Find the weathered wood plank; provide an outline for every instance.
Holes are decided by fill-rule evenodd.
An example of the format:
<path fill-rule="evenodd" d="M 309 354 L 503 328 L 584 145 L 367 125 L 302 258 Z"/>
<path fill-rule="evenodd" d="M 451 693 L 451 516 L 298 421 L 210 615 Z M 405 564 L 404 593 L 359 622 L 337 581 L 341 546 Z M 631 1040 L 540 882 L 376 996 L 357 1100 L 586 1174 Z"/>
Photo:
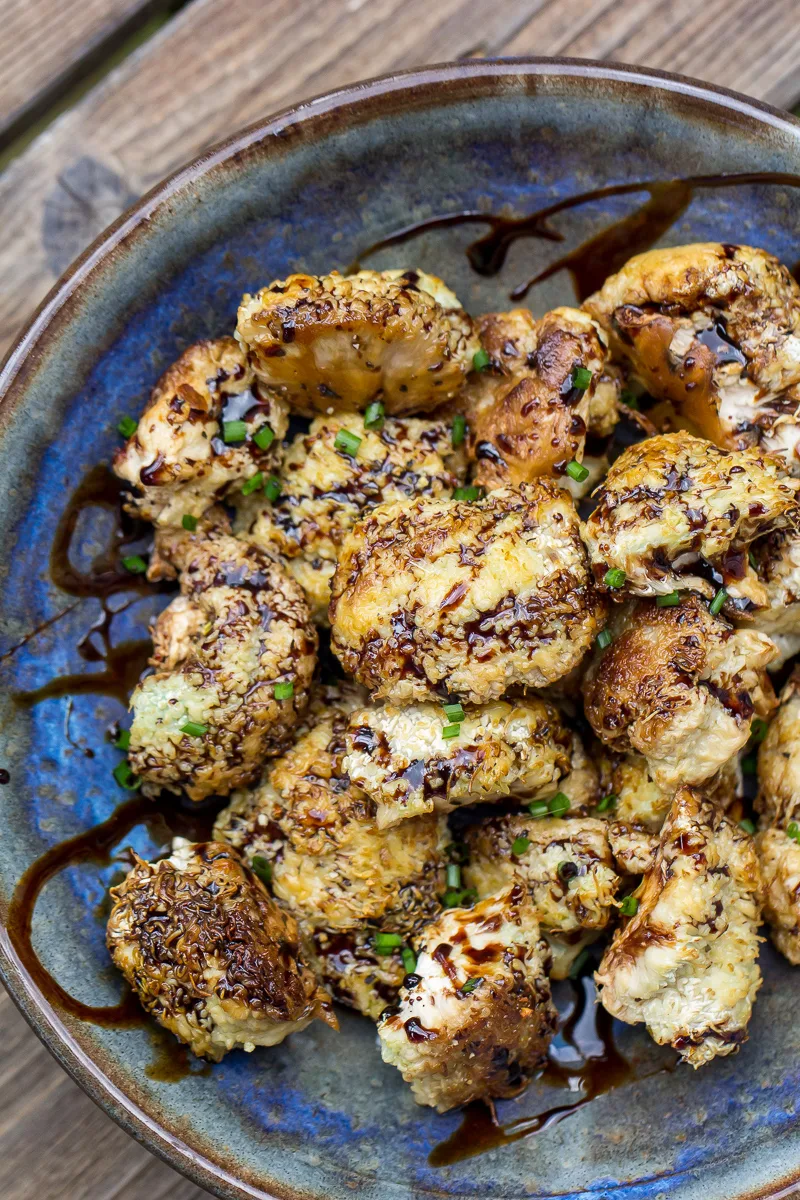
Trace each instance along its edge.
<path fill-rule="evenodd" d="M 0 986 L 0 1043 L 4 1047 L 0 1074 L 0 1194 L 4 1200 L 141 1200 L 204 1200 L 208 1194 L 182 1178 L 150 1154 L 105 1116 L 65 1073 L 35 1037 Z"/>
<path fill-rule="evenodd" d="M 130 22 L 132 18 L 150 7 L 150 0 L 35 0 L 4 0 L 2 5 L 3 35 L 0 41 L 0 140 L 46 96 L 53 95 L 79 65 L 91 57 L 94 51 Z"/>
<path fill-rule="evenodd" d="M 645 0 L 548 0 L 505 49 L 510 54 L 549 53 L 608 59 L 636 63 L 689 75 L 737 90 L 782 107 L 793 107 L 800 96 L 800 6 L 792 0 L 710 0 L 698 5 L 695 0 L 672 0 L 667 4 Z"/>

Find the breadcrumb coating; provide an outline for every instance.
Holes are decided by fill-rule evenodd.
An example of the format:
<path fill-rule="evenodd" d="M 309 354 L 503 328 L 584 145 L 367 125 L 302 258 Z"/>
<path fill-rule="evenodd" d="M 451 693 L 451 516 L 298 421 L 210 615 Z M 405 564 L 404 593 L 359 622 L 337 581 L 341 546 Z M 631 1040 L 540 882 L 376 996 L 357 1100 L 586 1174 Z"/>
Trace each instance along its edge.
<path fill-rule="evenodd" d="M 778 706 L 759 749 L 757 766 L 759 789 L 755 804 L 756 811 L 760 814 L 762 828 L 774 827 L 785 828 L 791 821 L 800 821 L 800 671 L 796 668 L 782 689 Z"/>
<path fill-rule="evenodd" d="M 344 277 L 336 272 L 321 276 L 297 274 L 243 297 L 238 314 L 236 339 L 249 350 L 257 376 L 268 386 L 280 389 L 294 410 L 307 416 L 363 408 L 378 397 L 391 415 L 430 411 L 455 396 L 464 382 L 480 344 L 468 316 L 453 293 L 437 277 L 413 270 L 363 271 Z"/>
<path fill-rule="evenodd" d="M 545 942 L 540 939 L 535 913 L 523 886 L 515 885 L 467 909 L 449 909 L 426 928 L 417 943 L 418 956 L 414 973 L 406 978 L 397 1005 L 386 1010 L 378 1028 L 382 1057 L 401 1071 L 417 1102 L 444 1112 L 475 1099 L 515 1095 L 543 1060 L 556 1029 L 557 1015 L 552 1003 L 547 970 L 549 956 Z"/>
<path fill-rule="evenodd" d="M 585 714 L 598 738 L 617 752 L 637 751 L 645 757 L 653 783 L 666 792 L 684 783 L 697 785 L 713 777 L 748 741 L 754 715 L 767 716 L 774 706 L 774 696 L 765 668 L 776 652 L 769 638 L 753 630 L 736 630 L 720 617 L 714 617 L 700 598 L 688 594 L 678 605 L 660 608 L 650 601 L 640 601 L 631 608 L 616 608 L 610 628 L 614 640 L 607 649 L 597 652 L 584 680 Z"/>
<path fill-rule="evenodd" d="M 366 791 L 377 804 L 377 823 L 381 829 L 422 813 L 449 813 L 460 806 L 497 800 L 510 796 L 532 799 L 555 794 L 562 779 L 570 772 L 572 738 L 555 707 L 536 697 L 515 702 L 496 702 L 481 706 L 468 706 L 455 736 L 444 738 L 449 721 L 440 705 L 422 703 L 400 708 L 390 705 L 373 705 L 352 712 L 345 735 L 344 766 L 351 780 Z"/>
<path fill-rule="evenodd" d="M 122 883 L 111 889 L 112 907 L 107 929 L 108 950 L 148 1013 L 197 1053 L 218 1062 L 229 1049 L 274 1045 L 319 1017 L 336 1028 L 331 1002 L 299 955 L 297 924 L 273 902 L 232 848 L 214 842 L 194 844 L 176 838 L 171 857 L 151 864 L 134 855 L 134 867 Z"/>
<path fill-rule="evenodd" d="M 373 698 L 401 704 L 453 695 L 476 704 L 499 698 L 513 685 L 539 688 L 562 678 L 581 660 L 603 622 L 603 608 L 592 585 L 573 502 L 553 481 L 538 480 L 533 484 L 498 489 L 477 501 L 425 500 L 381 505 L 361 520 L 345 538 L 333 582 L 330 610 L 333 649 L 347 672 L 371 691 Z"/>
<path fill-rule="evenodd" d="M 611 433 L 616 423 L 620 374 L 607 364 L 606 336 L 586 314 L 577 309 L 557 308 L 537 321 L 528 310 L 489 314 L 478 321 L 478 331 L 490 361 L 485 370 L 473 376 L 463 395 L 468 423 L 468 451 L 475 464 L 475 482 L 488 488 L 529 482 L 543 475 L 564 475 L 567 463 L 583 458 L 587 432 L 600 437 Z"/>
<path fill-rule="evenodd" d="M 279 461 L 282 440 L 288 428 L 288 410 L 285 400 L 256 380 L 246 353 L 232 337 L 198 342 L 187 349 L 157 381 L 135 431 L 114 454 L 113 471 L 136 490 L 126 505 L 129 511 L 160 526 L 180 526 L 184 516 L 198 518 L 217 500 L 238 490 L 248 478 L 274 470 Z M 226 440 L 226 423 L 243 421 L 245 437 L 234 441 Z M 254 439 L 256 433 L 265 442 L 268 428 L 275 436 L 263 449 Z"/>
<path fill-rule="evenodd" d="M 731 614 L 766 605 L 768 597 L 747 559 L 749 544 L 776 529 L 796 528 L 800 514 L 796 497 L 799 481 L 785 476 L 778 458 L 766 456 L 759 450 L 726 451 L 684 432 L 652 437 L 629 448 L 616 460 L 599 490 L 597 505 L 582 528 L 597 586 L 609 589 L 608 570 L 624 571 L 623 587 L 612 589 L 617 598 L 626 593 L 651 597 L 689 589 L 712 598 L 723 585 L 727 593 L 725 611 Z"/>
<path fill-rule="evenodd" d="M 718 1055 L 731 1054 L 746 1040 L 746 1030 L 761 977 L 758 961 L 761 883 L 753 838 L 725 816 L 695 788 L 683 787 L 676 793 L 671 812 L 662 830 L 654 862 L 634 894 L 639 903 L 635 915 L 623 920 L 595 975 L 601 1003 L 611 1015 L 631 1025 L 643 1021 L 657 1044 L 671 1044 L 695 1069 Z"/>
<path fill-rule="evenodd" d="M 470 858 L 463 871 L 467 886 L 486 896 L 513 882 L 522 882 L 528 889 L 537 919 L 543 930 L 569 933 L 577 929 L 603 929 L 615 911 L 614 899 L 620 880 L 609 847 L 607 822 L 592 818 L 533 818 L 527 812 L 490 818 L 470 827 L 465 836 Z"/>
<path fill-rule="evenodd" d="M 298 434 L 287 452 L 280 475 L 280 497 L 272 504 L 258 491 L 242 501 L 235 529 L 249 541 L 275 549 L 285 560 L 289 571 L 305 590 L 315 622 L 326 625 L 331 583 L 342 541 L 359 518 L 378 504 L 424 496 L 431 498 L 449 497 L 465 476 L 464 453 L 453 448 L 451 423 L 433 418 L 387 418 L 380 430 L 366 430 L 363 413 L 343 413 L 314 420 L 307 434 Z M 354 454 L 336 444 L 342 430 L 360 439 Z"/>
<path fill-rule="evenodd" d="M 601 290 L 586 301 L 584 307 L 606 330 L 616 355 L 626 359 L 635 376 L 653 396 L 670 402 L 679 419 L 720 446 L 740 450 L 760 443 L 763 449 L 780 453 L 793 475 L 800 472 L 800 288 L 787 269 L 766 251 L 746 246 L 709 243 L 653 250 L 631 259 L 620 272 L 607 279 Z"/>
<path fill-rule="evenodd" d="M 317 639 L 301 589 L 269 554 L 204 521 L 195 532 L 159 530 L 151 570 L 157 577 L 179 574 L 182 595 L 172 602 L 156 620 L 153 630 L 152 674 L 144 676 L 132 694 L 129 760 L 147 795 L 161 790 L 184 791 L 193 801 L 227 793 L 254 780 L 267 757 L 281 753 L 304 713 L 316 661 Z M 274 692 L 277 684 L 292 685 L 291 695 L 278 699 Z"/>

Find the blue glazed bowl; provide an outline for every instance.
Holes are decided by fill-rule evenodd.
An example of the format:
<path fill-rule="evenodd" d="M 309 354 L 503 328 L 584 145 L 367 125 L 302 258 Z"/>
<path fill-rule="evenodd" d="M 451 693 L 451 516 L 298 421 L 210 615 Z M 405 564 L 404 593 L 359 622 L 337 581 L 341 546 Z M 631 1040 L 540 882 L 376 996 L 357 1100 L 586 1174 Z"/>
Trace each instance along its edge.
<path fill-rule="evenodd" d="M 104 731 L 125 709 L 116 697 L 88 692 L 21 705 L 12 696 L 71 672 L 103 668 L 80 661 L 75 646 L 99 618 L 98 601 L 65 596 L 50 580 L 47 557 L 66 498 L 90 469 L 113 454 L 118 419 L 139 410 L 154 379 L 187 343 L 231 329 L 239 295 L 287 272 L 343 267 L 391 231 L 429 217 L 469 210 L 518 215 L 608 185 L 725 173 L 800 173 L 800 125 L 768 107 L 676 77 L 574 61 L 469 62 L 400 75 L 323 97 L 265 122 L 212 151 L 145 197 L 85 254 L 52 292 L 14 348 L 0 377 L 0 512 L 6 547 L 0 580 L 2 698 L 0 766 L 11 778 L 0 790 L 0 915 L 23 871 L 48 848 L 106 818 L 125 797 L 110 776 L 119 756 Z M 225 1197 L 349 1198 L 602 1197 L 608 1200 L 711 1200 L 786 1195 L 800 1175 L 800 1035 L 792 970 L 765 945 L 762 957 L 765 977 L 746 1047 L 695 1074 L 687 1068 L 653 1074 L 611 1091 L 537 1135 L 445 1167 L 430 1166 L 428 1154 L 457 1128 L 461 1116 L 418 1109 L 395 1071 L 381 1063 L 370 1024 L 344 1013 L 339 1036 L 319 1025 L 272 1051 L 233 1055 L 199 1075 L 188 1069 L 174 1081 L 159 1066 L 148 1026 L 104 1027 L 77 1018 L 37 985 L 4 927 L 0 937 L 0 963 L 6 984 L 33 1027 L 78 1082 L 128 1130 L 200 1184 Z M 479 225 L 444 225 L 365 260 L 372 266 L 413 265 L 444 275 L 471 311 L 508 306 L 508 290 L 647 201 L 623 190 L 550 217 L 561 244 L 543 238 L 513 242 L 501 273 L 485 277 L 470 270 L 463 248 L 483 231 Z M 70 994 L 92 1004 L 115 1004 L 120 988 L 103 948 L 102 900 L 120 865 L 87 862 L 62 873 L 48 885 L 34 914 L 33 939 L 40 960 Z M 760 244 L 793 264 L 800 217 L 800 193 L 790 180 L 695 188 L 659 230 L 662 243 L 709 239 Z M 115 596 L 114 640 L 140 638 L 160 597 Z M 106 509 L 85 510 L 72 542 L 79 569 L 108 538 Z M 574 298 L 572 274 L 560 269 L 531 291 L 527 301 L 537 312 Z M 508 1121 L 564 1101 L 537 1084 L 503 1109 Z M 653 1052 L 642 1029 L 617 1026 L 617 1044 L 624 1055 L 645 1066 Z M 159 849 L 159 833 L 137 828 L 127 840 L 144 854 Z"/>

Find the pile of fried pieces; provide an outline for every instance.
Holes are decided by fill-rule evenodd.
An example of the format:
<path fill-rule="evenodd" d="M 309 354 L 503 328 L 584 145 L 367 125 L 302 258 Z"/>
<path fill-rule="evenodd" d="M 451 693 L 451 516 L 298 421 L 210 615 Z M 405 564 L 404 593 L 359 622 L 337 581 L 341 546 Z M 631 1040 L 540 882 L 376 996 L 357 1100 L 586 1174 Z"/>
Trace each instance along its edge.
<path fill-rule="evenodd" d="M 152 625 L 152 664 L 135 689 L 118 781 L 153 797 L 165 789 L 197 801 L 224 796 L 210 843 L 175 840 L 170 858 L 135 864 L 112 894 L 109 951 L 149 1013 L 197 1053 L 217 1061 L 230 1049 L 274 1045 L 318 1017 L 336 1026 L 332 997 L 376 1021 L 383 1058 L 399 1068 L 418 1102 L 444 1111 L 473 1099 L 514 1095 L 541 1065 L 557 1027 L 550 982 L 579 973 L 591 943 L 608 938 L 595 977 L 601 1005 L 699 1066 L 743 1043 L 759 982 L 760 921 L 789 962 L 800 963 L 800 678 L 786 665 L 800 643 L 800 288 L 783 265 L 759 248 L 701 243 L 636 256 L 581 306 L 534 316 L 524 308 L 471 318 L 440 279 L 411 269 L 290 277 L 242 298 L 234 335 L 191 345 L 159 380 L 139 421 L 126 417 L 113 470 L 129 485 L 128 508 L 155 527 L 151 556 L 125 561 L 154 580 L 177 579 L 180 591 Z M 742 774 L 758 771 L 755 821 L 744 816 Z M 768 671 L 789 678 L 777 700 Z"/>

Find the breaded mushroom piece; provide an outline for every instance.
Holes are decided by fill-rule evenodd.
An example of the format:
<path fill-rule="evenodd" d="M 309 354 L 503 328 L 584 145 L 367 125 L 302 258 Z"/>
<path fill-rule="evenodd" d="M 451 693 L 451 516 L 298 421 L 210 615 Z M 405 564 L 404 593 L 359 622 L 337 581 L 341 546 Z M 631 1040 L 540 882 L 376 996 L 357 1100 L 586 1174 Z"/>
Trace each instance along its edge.
<path fill-rule="evenodd" d="M 564 475 L 568 462 L 583 459 L 587 432 L 597 436 L 608 436 L 616 425 L 619 373 L 607 365 L 606 337 L 586 313 L 567 307 L 553 310 L 537 321 L 527 309 L 486 315 L 476 323 L 489 362 L 483 371 L 472 376 L 462 397 L 468 424 L 468 453 L 475 462 L 475 483 L 487 488 L 528 483 L 543 475 Z"/>
<path fill-rule="evenodd" d="M 218 816 L 213 836 L 238 848 L 247 860 L 269 875 L 273 893 L 298 921 L 312 965 L 336 997 L 375 1019 L 396 992 L 403 977 L 402 951 L 410 935 L 440 911 L 445 879 L 445 847 L 450 840 L 443 817 L 421 816 L 382 832 L 376 824 L 374 803 L 349 778 L 342 765 L 347 709 L 341 706 L 332 708 L 273 765 L 256 788 L 235 794 L 230 805 Z"/>
<path fill-rule="evenodd" d="M 752 615 L 752 625 L 769 635 L 778 647 L 779 656 L 770 666 L 774 671 L 800 651 L 800 536 L 795 529 L 783 529 L 774 532 L 754 543 L 751 550 L 754 568 L 766 592 L 766 604 Z"/>
<path fill-rule="evenodd" d="M 285 394 L 293 410 L 307 416 L 362 408 L 379 398 L 389 415 L 428 412 L 457 394 L 480 346 L 470 318 L 454 295 L 439 278 L 414 270 L 363 271 L 344 277 L 337 272 L 322 276 L 296 274 L 242 298 L 238 313 L 236 339 L 250 351 L 255 371 L 263 382 Z"/>
<path fill-rule="evenodd" d="M 540 937 L 534 910 L 524 888 L 516 884 L 469 909 L 449 909 L 425 929 L 418 942 L 415 972 L 406 978 L 398 1005 L 386 1010 L 378 1028 L 383 1060 L 399 1068 L 417 1102 L 443 1112 L 475 1099 L 515 1095 L 544 1059 L 558 1023 L 547 975 L 548 951 Z"/>
<path fill-rule="evenodd" d="M 682 787 L 676 794 L 671 812 L 662 830 L 655 861 L 636 891 L 637 910 L 618 930 L 595 975 L 601 1003 L 612 1016 L 632 1025 L 643 1021 L 657 1044 L 671 1044 L 692 1067 L 699 1067 L 716 1056 L 731 1054 L 746 1038 L 746 1029 L 761 978 L 758 962 L 761 881 L 753 838 L 728 818 L 694 788 Z"/>
<path fill-rule="evenodd" d="M 527 812 L 490 818 L 470 827 L 464 835 L 470 859 L 463 869 L 464 882 L 481 896 L 489 895 L 515 881 L 523 883 L 529 891 L 538 922 L 543 930 L 569 933 L 578 929 L 604 929 L 615 911 L 615 897 L 620 881 L 609 847 L 607 822 L 593 818 L 533 818 Z"/>
<path fill-rule="evenodd" d="M 231 1049 L 274 1045 L 319 1017 L 336 1028 L 331 1002 L 299 955 L 296 922 L 270 899 L 263 887 L 230 847 L 212 842 L 195 844 L 176 838 L 171 857 L 151 864 L 137 857 L 127 878 L 110 892 L 113 903 L 107 929 L 107 942 L 114 963 L 123 973 L 147 1012 L 199 1055 L 218 1061 Z"/>
<path fill-rule="evenodd" d="M 607 279 L 602 289 L 585 302 L 584 308 L 603 326 L 617 355 L 626 358 L 634 374 L 654 397 L 671 402 L 679 418 L 721 447 L 740 450 L 759 443 L 767 451 L 781 452 L 792 474 L 800 474 L 800 290 L 788 270 L 766 251 L 746 246 L 708 243 L 653 250 L 631 259 L 620 272 Z"/>
<path fill-rule="evenodd" d="M 685 783 L 696 785 L 710 779 L 748 742 L 753 716 L 766 717 L 775 705 L 774 694 L 765 669 L 776 652 L 769 638 L 753 630 L 734 630 L 723 618 L 712 616 L 705 602 L 689 594 L 676 606 L 660 607 L 649 601 L 640 601 L 630 609 L 616 609 L 610 627 L 613 639 L 611 646 L 597 653 L 587 672 L 584 684 L 584 711 L 598 739 L 617 752 L 636 751 L 646 759 L 652 781 L 665 792 Z"/>
<path fill-rule="evenodd" d="M 180 526 L 185 516 L 199 518 L 211 504 L 237 490 L 259 472 L 273 471 L 279 461 L 281 442 L 288 428 L 288 410 L 285 400 L 256 380 L 245 350 L 231 337 L 196 342 L 158 379 L 134 432 L 113 456 L 114 473 L 136 489 L 126 506 L 132 513 L 162 526 Z"/>
<path fill-rule="evenodd" d="M 800 815 L 800 671 L 795 669 L 781 692 L 779 707 L 771 721 L 758 755 L 759 790 L 754 807 L 760 815 L 760 826 L 756 842 L 765 889 L 764 915 L 770 927 L 770 936 L 778 950 L 794 965 L 800 965 Z"/>
<path fill-rule="evenodd" d="M 643 827 L 658 833 L 669 810 L 674 792 L 659 786 L 654 779 L 646 758 L 642 754 L 628 753 L 621 757 L 612 767 L 609 784 L 609 792 L 614 801 L 611 816 L 618 821 Z M 739 758 L 734 755 L 725 762 L 717 773 L 703 783 L 704 794 L 726 811 L 743 790 Z"/>
<path fill-rule="evenodd" d="M 193 801 L 227 793 L 252 781 L 260 772 L 265 758 L 281 753 L 304 713 L 316 661 L 317 638 L 302 591 L 271 556 L 205 521 L 193 532 L 160 530 L 150 576 L 180 576 L 181 595 L 160 614 L 153 627 L 152 673 L 143 677 L 131 696 L 130 765 L 143 782 L 144 794 L 184 790 Z"/>
<path fill-rule="evenodd" d="M 767 604 L 767 593 L 749 563 L 748 548 L 754 540 L 775 530 L 796 526 L 800 515 L 796 494 L 800 482 L 784 475 L 779 460 L 754 449 L 739 452 L 723 450 L 704 440 L 681 432 L 653 437 L 630 447 L 615 461 L 597 494 L 597 504 L 584 526 L 584 536 L 597 586 L 612 589 L 617 598 L 626 593 L 642 596 L 657 596 L 690 589 L 712 598 L 723 585 L 726 590 L 725 611 L 732 615 Z"/>
<path fill-rule="evenodd" d="M 235 529 L 248 540 L 275 549 L 286 561 L 288 569 L 305 590 L 315 621 L 326 625 L 331 583 L 343 537 L 363 514 L 383 502 L 408 500 L 421 495 L 431 498 L 449 497 L 465 476 L 464 452 L 453 449 L 451 424 L 441 419 L 387 418 L 380 429 L 365 430 L 363 413 L 343 413 L 314 420 L 307 434 L 298 434 L 287 453 L 280 476 L 280 497 L 271 504 L 259 490 L 241 502 Z M 343 433 L 356 441 L 345 446 L 341 439 Z"/>
<path fill-rule="evenodd" d="M 332 585 L 330 613 L 333 649 L 348 673 L 370 690 L 373 697 L 401 704 L 453 695 L 475 704 L 499 698 L 513 685 L 540 688 L 563 677 L 581 660 L 601 626 L 605 612 L 592 585 L 574 506 L 569 496 L 552 481 L 542 479 L 518 488 L 503 487 L 476 501 L 425 500 L 381 505 L 361 520 L 345 538 Z"/>
<path fill-rule="evenodd" d="M 564 726 L 557 709 L 546 701 L 533 697 L 515 702 L 497 702 L 463 708 L 464 719 L 453 725 L 440 705 L 422 703 L 400 708 L 390 705 L 374 705 L 353 711 L 345 735 L 344 767 L 352 781 L 366 791 L 377 804 L 377 824 L 383 829 L 409 817 L 434 811 L 448 813 L 461 806 L 498 800 L 509 796 L 531 799 L 554 795 L 571 766 L 572 733 Z"/>

